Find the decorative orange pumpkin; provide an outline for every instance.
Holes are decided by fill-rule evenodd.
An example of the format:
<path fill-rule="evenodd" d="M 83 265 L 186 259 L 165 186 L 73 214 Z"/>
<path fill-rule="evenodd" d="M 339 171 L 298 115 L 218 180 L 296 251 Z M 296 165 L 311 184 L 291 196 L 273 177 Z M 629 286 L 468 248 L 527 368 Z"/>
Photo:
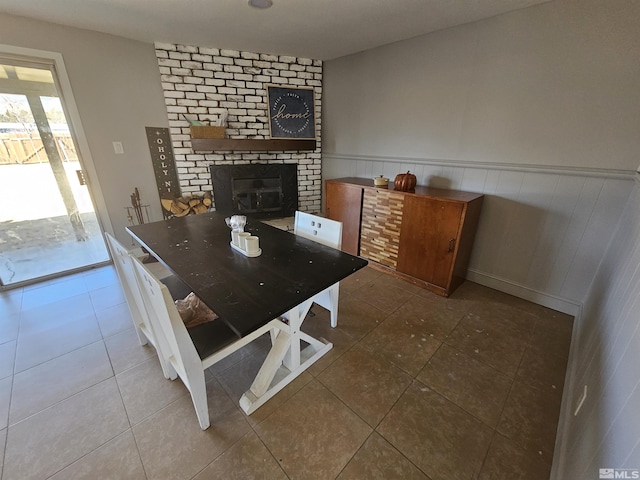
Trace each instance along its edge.
<path fill-rule="evenodd" d="M 411 191 L 415 190 L 417 180 L 415 175 L 408 172 L 405 174 L 400 174 L 396 175 L 394 182 L 394 189 L 400 191 Z"/>

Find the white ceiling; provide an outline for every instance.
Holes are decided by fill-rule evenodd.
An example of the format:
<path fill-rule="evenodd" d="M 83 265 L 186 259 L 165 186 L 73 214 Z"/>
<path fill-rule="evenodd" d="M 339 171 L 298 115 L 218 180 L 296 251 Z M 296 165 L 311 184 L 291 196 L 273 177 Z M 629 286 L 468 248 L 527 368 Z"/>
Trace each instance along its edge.
<path fill-rule="evenodd" d="M 66 25 L 98 31 L 146 42 L 156 41 L 213 47 L 327 60 L 454 26 L 486 18 L 549 1 L 545 0 L 274 0 L 271 8 L 264 10 L 249 7 L 246 0 L 0 0 L 0 11 Z"/>

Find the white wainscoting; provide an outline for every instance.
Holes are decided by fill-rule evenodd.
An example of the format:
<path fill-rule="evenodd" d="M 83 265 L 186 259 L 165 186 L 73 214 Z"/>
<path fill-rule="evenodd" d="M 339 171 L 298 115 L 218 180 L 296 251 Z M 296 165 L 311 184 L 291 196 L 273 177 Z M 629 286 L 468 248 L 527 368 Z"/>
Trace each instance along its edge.
<path fill-rule="evenodd" d="M 470 280 L 571 315 L 577 314 L 599 266 L 634 185 L 635 172 L 625 171 L 511 165 L 418 159 L 392 159 L 367 156 L 344 156 L 326 153 L 323 157 L 323 179 L 352 176 L 366 178 L 385 174 L 392 181 L 397 173 L 410 171 L 417 176 L 418 184 L 486 194 L 467 277 Z"/>
<path fill-rule="evenodd" d="M 640 363 L 640 325 L 638 321 L 640 306 L 640 175 L 636 175 L 636 184 L 623 213 L 616 231 L 584 302 L 581 313 L 574 323 L 574 332 L 568 366 L 551 478 L 559 480 L 569 478 L 597 478 L 599 468 L 640 469 L 640 409 L 640 375 L 637 368 Z M 578 414 L 573 415 L 584 386 L 588 386 L 588 395 Z"/>

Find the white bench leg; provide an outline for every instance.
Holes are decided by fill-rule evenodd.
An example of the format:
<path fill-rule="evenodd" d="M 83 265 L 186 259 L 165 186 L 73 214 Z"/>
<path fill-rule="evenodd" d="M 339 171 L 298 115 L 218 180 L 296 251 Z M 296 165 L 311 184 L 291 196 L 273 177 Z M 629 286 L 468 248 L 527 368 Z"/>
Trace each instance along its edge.
<path fill-rule="evenodd" d="M 196 412 L 199 424 L 203 431 L 210 427 L 210 420 L 208 410 L 208 404 L 204 370 L 200 370 L 197 372 L 192 372 L 189 376 L 188 380 L 189 384 L 189 389 Z"/>

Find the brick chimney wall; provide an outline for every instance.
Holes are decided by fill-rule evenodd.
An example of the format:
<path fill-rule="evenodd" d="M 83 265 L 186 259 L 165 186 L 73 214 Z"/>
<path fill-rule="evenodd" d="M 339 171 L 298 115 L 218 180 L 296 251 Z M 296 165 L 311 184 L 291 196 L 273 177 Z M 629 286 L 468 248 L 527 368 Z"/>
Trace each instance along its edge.
<path fill-rule="evenodd" d="M 322 62 L 318 60 L 185 45 L 156 43 L 155 47 L 166 105 L 177 172 L 182 194 L 188 195 L 213 189 L 208 165 L 264 163 L 297 163 L 299 210 L 313 212 L 321 212 L 321 147 Z M 215 122 L 224 110 L 228 112 L 227 138 L 270 138 L 267 111 L 267 83 L 295 87 L 313 87 L 315 95 L 315 112 L 317 147 L 314 151 L 296 152 L 194 152 L 191 147 L 189 124 L 183 115 L 207 125 Z"/>

